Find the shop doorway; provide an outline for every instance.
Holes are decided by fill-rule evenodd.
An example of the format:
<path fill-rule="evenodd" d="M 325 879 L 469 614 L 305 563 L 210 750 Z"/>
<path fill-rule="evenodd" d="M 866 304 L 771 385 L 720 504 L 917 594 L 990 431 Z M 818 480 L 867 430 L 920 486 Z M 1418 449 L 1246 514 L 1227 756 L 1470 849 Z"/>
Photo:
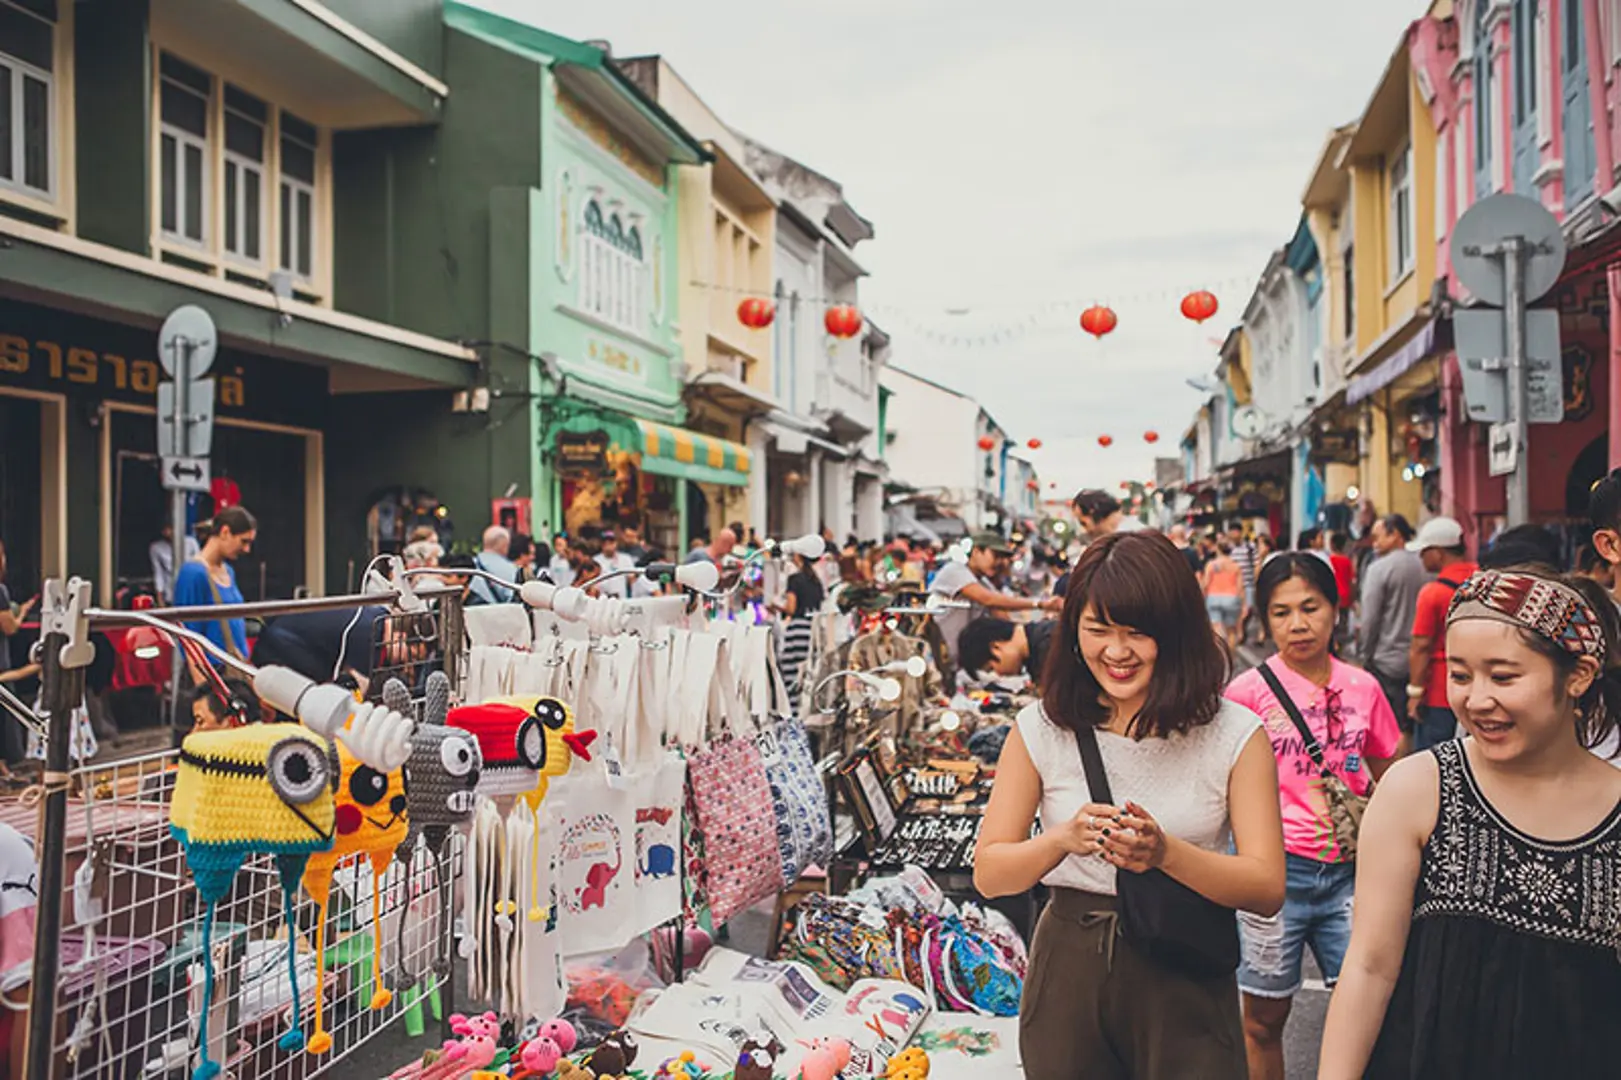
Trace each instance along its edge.
<path fill-rule="evenodd" d="M 214 430 L 211 465 L 214 478 L 229 478 L 240 488 L 241 503 L 255 515 L 259 525 L 253 551 L 234 565 L 239 586 L 246 600 L 293 597 L 306 589 L 306 511 L 307 439 L 300 434 L 218 423 Z M 108 413 L 113 489 L 111 516 L 114 576 L 120 580 L 151 581 L 148 549 L 169 517 L 169 500 L 159 481 L 155 425 L 151 413 L 115 410 Z M 209 518 L 216 510 L 210 496 L 194 496 L 189 520 Z"/>
<path fill-rule="evenodd" d="M 5 546 L 7 567 L 6 584 L 14 600 L 19 602 L 36 594 L 40 589 L 42 573 L 42 525 L 44 506 L 41 468 L 43 417 L 43 405 L 35 399 L 0 395 L 0 540 Z"/>

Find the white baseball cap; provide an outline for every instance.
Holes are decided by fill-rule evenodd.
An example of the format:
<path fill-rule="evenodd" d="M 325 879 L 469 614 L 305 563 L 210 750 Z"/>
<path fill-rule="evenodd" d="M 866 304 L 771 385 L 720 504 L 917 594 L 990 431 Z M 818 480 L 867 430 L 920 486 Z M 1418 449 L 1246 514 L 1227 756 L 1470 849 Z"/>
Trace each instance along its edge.
<path fill-rule="evenodd" d="M 1435 517 L 1424 523 L 1420 528 L 1414 540 L 1407 544 L 1408 551 L 1419 552 L 1432 548 L 1457 548 L 1463 546 L 1463 531 L 1461 526 L 1456 520 L 1449 517 Z"/>

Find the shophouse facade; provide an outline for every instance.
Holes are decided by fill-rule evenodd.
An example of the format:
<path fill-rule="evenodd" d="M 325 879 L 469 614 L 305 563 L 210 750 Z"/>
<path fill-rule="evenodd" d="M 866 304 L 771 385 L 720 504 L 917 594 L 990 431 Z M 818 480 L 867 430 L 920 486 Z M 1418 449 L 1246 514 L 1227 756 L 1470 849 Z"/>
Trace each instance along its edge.
<path fill-rule="evenodd" d="M 945 539 L 995 525 L 988 503 L 999 488 L 997 466 L 1005 442 L 992 434 L 992 424 L 976 400 L 925 377 L 891 364 L 882 372 L 883 385 L 889 392 L 886 414 L 886 460 L 896 488 L 889 515 L 889 532 L 914 533 L 913 523 L 919 523 Z M 993 439 L 993 450 L 981 450 L 978 439 L 987 435 Z"/>
<path fill-rule="evenodd" d="M 366 550 L 327 544 L 336 517 L 353 518 L 363 539 L 367 510 L 331 497 L 364 470 L 337 451 L 348 431 L 374 420 L 361 407 L 370 390 L 424 391 L 444 402 L 475 379 L 478 357 L 451 338 L 365 311 L 348 289 L 345 265 L 364 260 L 379 277 L 387 272 L 375 231 L 351 211 L 357 180 L 342 158 L 346 140 L 363 135 L 381 147 L 437 127 L 450 100 L 438 3 L 408 0 L 382 8 L 349 0 L 258 0 L 230 5 L 181 0 L 7 0 L 0 4 L 0 63 L 22 116 L 0 174 L 0 534 L 7 546 L 14 594 L 27 595 L 47 576 L 79 574 L 97 581 L 100 601 L 110 601 L 119 581 L 150 578 L 147 548 L 167 518 L 156 458 L 157 328 L 174 307 L 195 303 L 210 312 L 218 331 L 212 492 L 194 501 L 193 514 L 210 514 L 218 499 L 241 501 L 261 518 L 259 542 L 237 571 L 249 598 L 343 585 L 342 566 Z"/>

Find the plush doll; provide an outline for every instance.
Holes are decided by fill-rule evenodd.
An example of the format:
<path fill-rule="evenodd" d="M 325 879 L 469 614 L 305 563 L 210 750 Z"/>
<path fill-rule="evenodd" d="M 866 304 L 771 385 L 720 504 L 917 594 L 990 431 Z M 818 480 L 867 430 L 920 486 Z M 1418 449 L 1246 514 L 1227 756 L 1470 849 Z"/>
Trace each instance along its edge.
<path fill-rule="evenodd" d="M 411 846 L 419 834 L 426 839 L 430 851 L 438 855 L 450 832 L 470 821 L 483 763 L 478 743 L 471 734 L 444 724 L 449 710 L 449 679 L 441 672 L 433 672 L 427 679 L 421 721 L 414 730 L 411 754 L 405 766 L 407 785 L 409 831 L 405 847 Z M 383 687 L 383 703 L 397 712 L 410 716 L 415 710 L 404 682 L 391 678 Z"/>
<path fill-rule="evenodd" d="M 293 1006 L 291 1029 L 278 1041 L 282 1049 L 295 1050 L 304 1044 L 296 963 L 296 936 L 292 931 L 292 895 L 309 859 L 333 847 L 338 766 L 331 743 L 299 726 L 256 723 L 237 728 L 192 733 L 183 741 L 171 807 L 170 830 L 185 851 L 204 910 L 202 945 L 205 979 L 199 1037 L 203 1060 L 194 1074 L 195 1080 L 211 1080 L 221 1069 L 208 1055 L 207 1021 L 213 997 L 212 930 L 215 906 L 229 891 L 238 869 L 249 855 L 265 853 L 275 856 L 283 892 L 284 918 L 288 925 L 288 967 Z"/>
<path fill-rule="evenodd" d="M 774 1080 L 776 1063 L 784 1051 L 783 1045 L 771 1035 L 762 1035 L 748 1041 L 742 1045 L 733 1076 L 735 1080 Z"/>
<path fill-rule="evenodd" d="M 331 881 L 335 865 L 346 856 L 364 852 L 371 862 L 374 883 L 372 980 L 375 990 L 369 1006 L 376 1011 L 387 1007 L 393 995 L 383 987 L 381 976 L 381 880 L 408 831 L 408 801 L 403 770 L 383 774 L 362 763 L 340 742 L 338 752 L 340 772 L 335 802 L 335 838 L 332 848 L 311 858 L 303 876 L 304 889 L 318 905 L 317 946 L 316 1023 L 307 1049 L 314 1054 L 325 1053 L 332 1045 L 331 1035 L 324 1030 L 324 949 Z"/>
<path fill-rule="evenodd" d="M 634 1062 L 639 1048 L 634 1036 L 623 1028 L 609 1033 L 589 1056 L 586 1062 L 587 1067 L 599 1077 L 618 1077 L 630 1069 Z"/>
<path fill-rule="evenodd" d="M 912 1047 L 902 1051 L 888 1061 L 884 1074 L 885 1080 L 926 1080 L 930 1072 L 930 1059 L 925 1051 L 917 1047 Z"/>

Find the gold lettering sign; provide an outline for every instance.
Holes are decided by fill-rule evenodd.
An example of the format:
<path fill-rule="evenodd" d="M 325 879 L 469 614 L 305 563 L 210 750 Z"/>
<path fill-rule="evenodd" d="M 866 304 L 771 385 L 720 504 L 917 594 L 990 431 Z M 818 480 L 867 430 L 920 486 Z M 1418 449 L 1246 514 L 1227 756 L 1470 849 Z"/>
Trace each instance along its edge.
<path fill-rule="evenodd" d="M 78 346 L 66 346 L 47 340 L 31 340 L 20 335 L 0 334 L 0 374 L 31 376 L 36 383 L 64 383 L 153 397 L 164 375 L 156 361 L 142 359 L 131 360 L 114 352 L 101 353 Z M 229 408 L 242 408 L 245 404 L 245 383 L 238 368 L 235 374 L 221 374 L 215 380 L 218 405 Z"/>

